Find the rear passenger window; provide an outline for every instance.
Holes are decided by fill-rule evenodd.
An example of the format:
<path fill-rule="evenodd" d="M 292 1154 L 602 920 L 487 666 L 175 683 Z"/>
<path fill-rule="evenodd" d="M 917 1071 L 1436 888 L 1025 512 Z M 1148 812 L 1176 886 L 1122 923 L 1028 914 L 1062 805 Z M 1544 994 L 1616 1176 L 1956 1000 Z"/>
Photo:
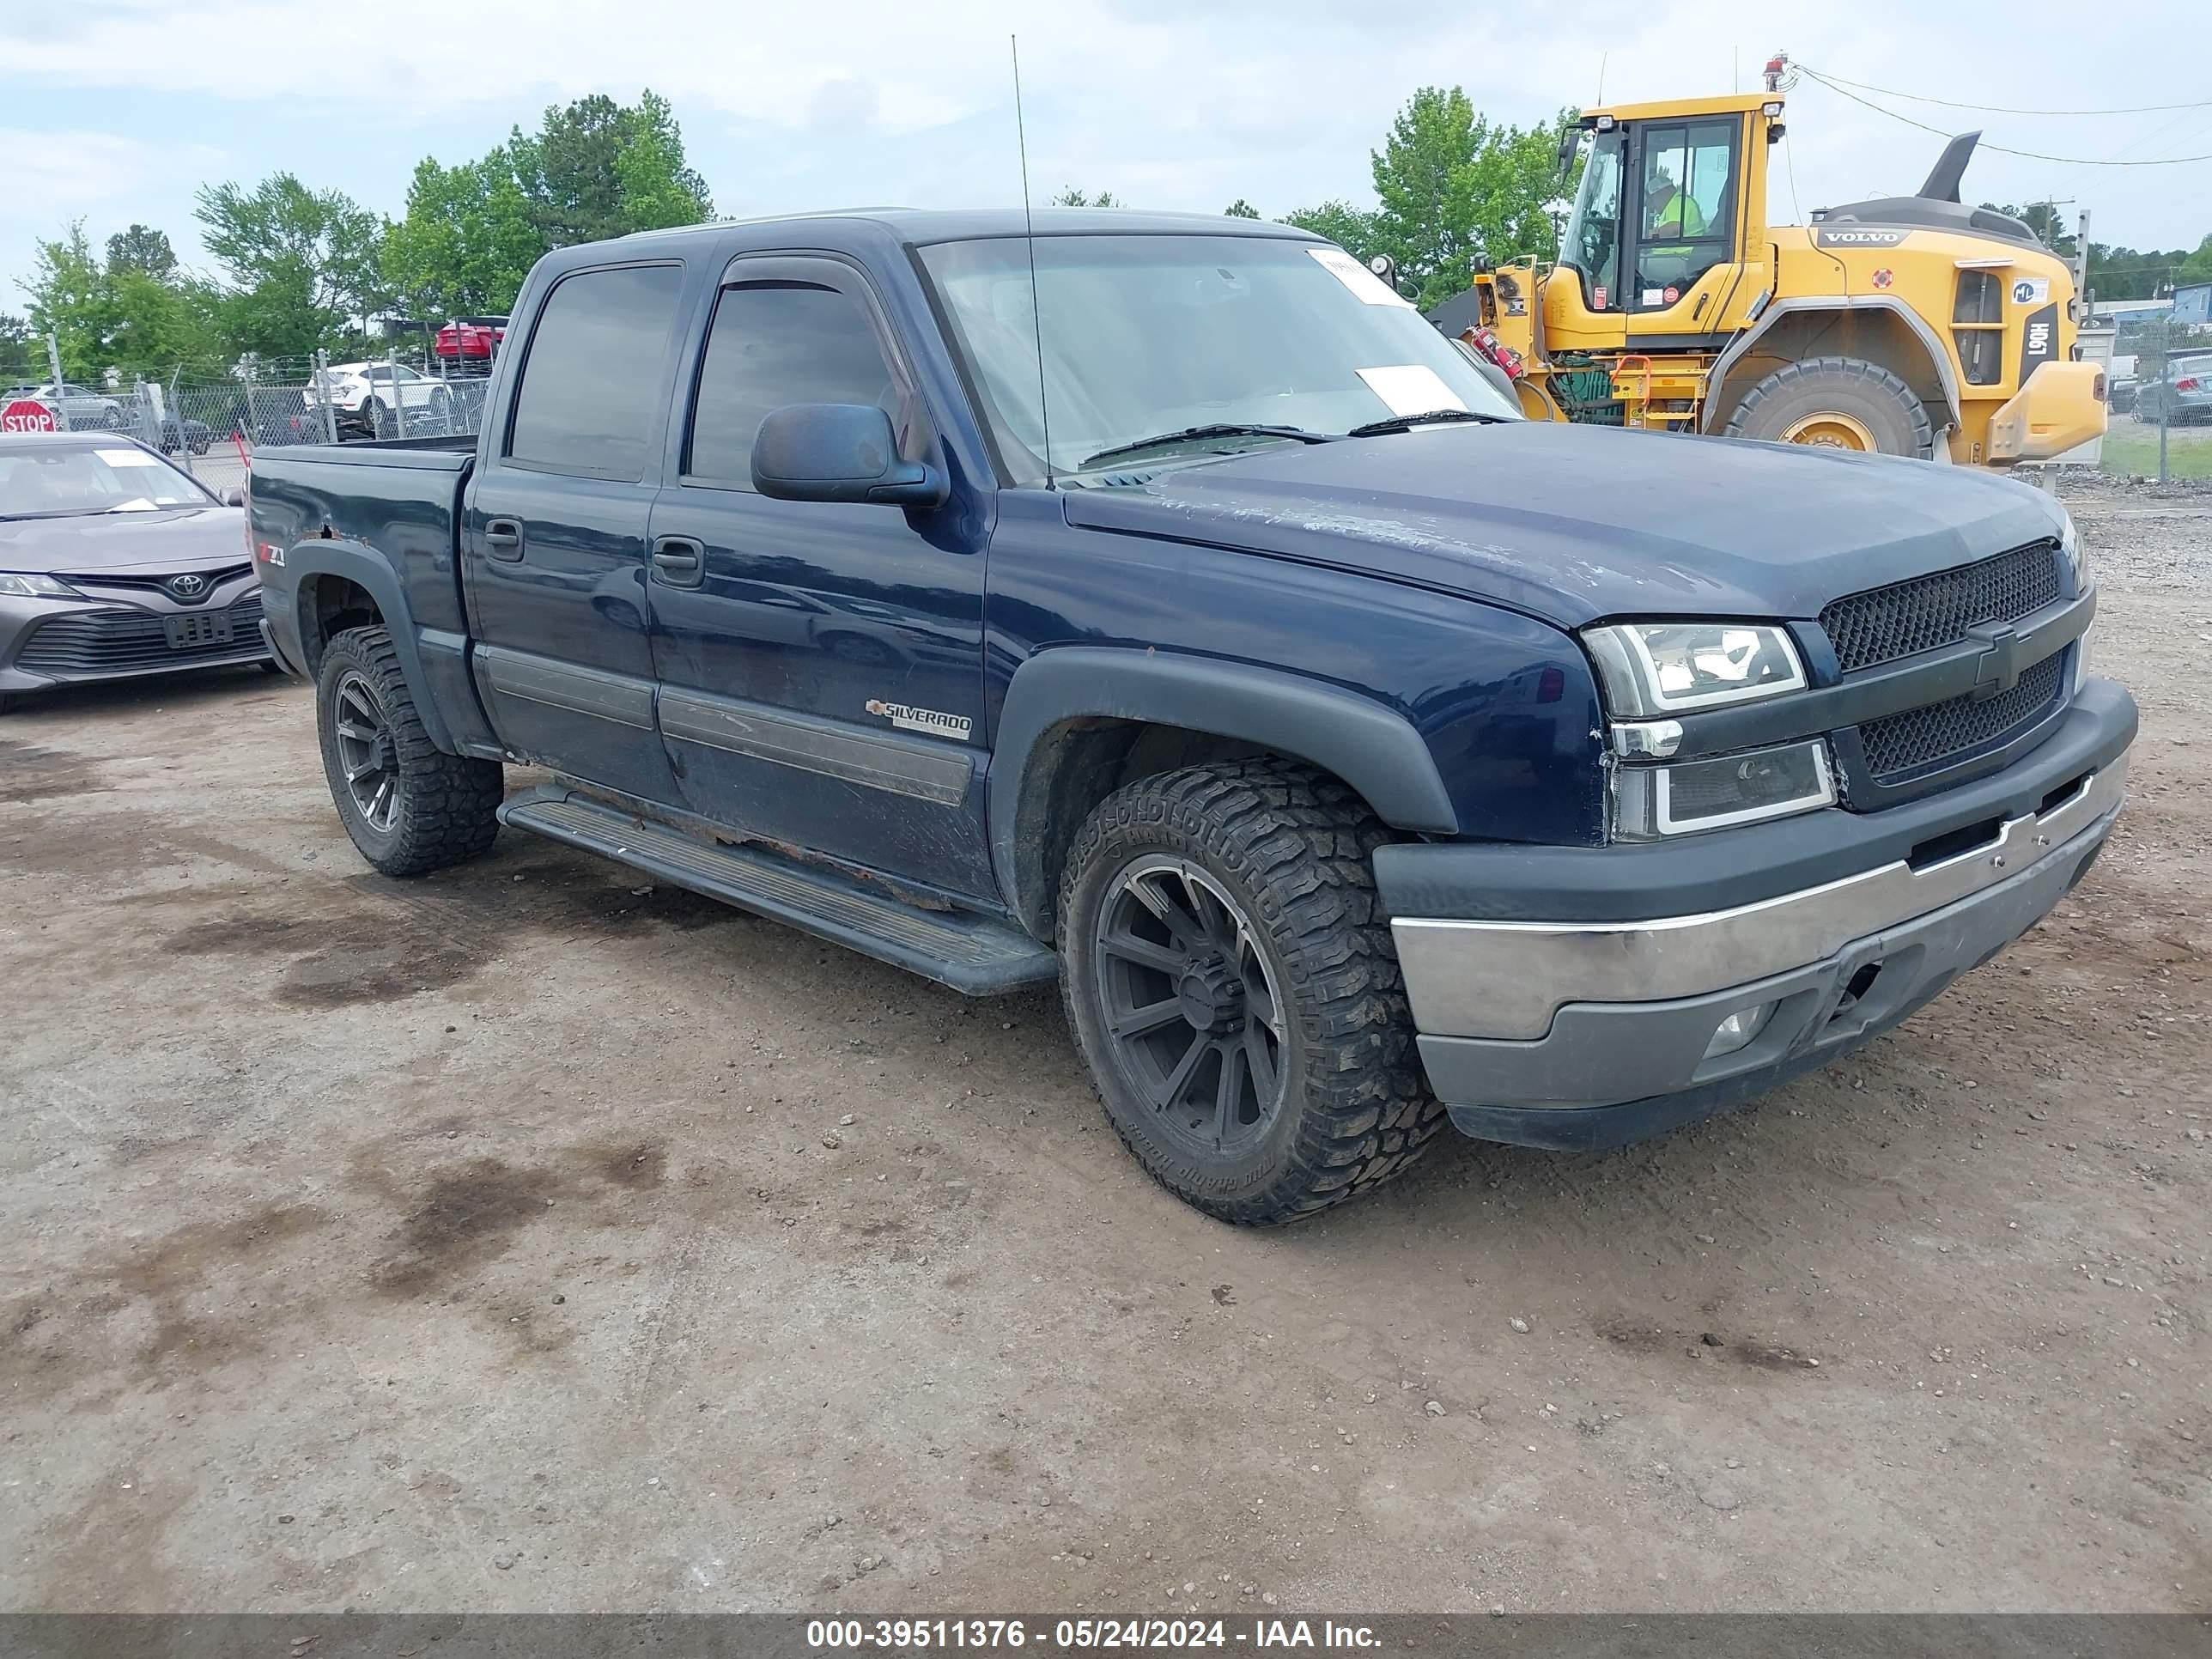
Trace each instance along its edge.
<path fill-rule="evenodd" d="M 719 297 L 701 371 L 684 471 L 703 482 L 750 489 L 750 455 L 755 436 L 766 415 L 793 404 L 824 402 L 883 406 L 899 427 L 903 404 L 868 318 L 853 296 L 833 288 L 795 283 L 769 283 L 728 288 Z"/>
<path fill-rule="evenodd" d="M 544 471 L 633 482 L 644 477 L 653 415 L 665 397 L 668 345 L 682 283 L 681 266 L 662 265 L 583 272 L 560 281 L 546 301 L 530 343 L 507 442 L 507 457 L 515 463 Z"/>

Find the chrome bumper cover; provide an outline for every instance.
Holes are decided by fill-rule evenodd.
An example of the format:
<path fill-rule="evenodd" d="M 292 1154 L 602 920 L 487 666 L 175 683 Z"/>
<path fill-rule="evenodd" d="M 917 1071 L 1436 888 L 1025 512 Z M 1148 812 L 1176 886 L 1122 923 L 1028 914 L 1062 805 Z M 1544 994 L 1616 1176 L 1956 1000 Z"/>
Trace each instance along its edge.
<path fill-rule="evenodd" d="M 2005 821 L 1989 842 L 1918 869 L 1902 860 L 1756 903 L 1703 914 L 1620 923 L 1395 918 L 1393 932 L 1415 1025 L 1423 1035 L 1528 1041 L 1546 1037 L 1561 1008 L 1573 1003 L 1634 1003 L 1685 999 L 1734 988 L 1822 962 L 1856 941 L 1946 907 L 2018 876 L 2116 812 L 2124 796 L 2128 758 L 2124 752 L 2048 809 Z"/>

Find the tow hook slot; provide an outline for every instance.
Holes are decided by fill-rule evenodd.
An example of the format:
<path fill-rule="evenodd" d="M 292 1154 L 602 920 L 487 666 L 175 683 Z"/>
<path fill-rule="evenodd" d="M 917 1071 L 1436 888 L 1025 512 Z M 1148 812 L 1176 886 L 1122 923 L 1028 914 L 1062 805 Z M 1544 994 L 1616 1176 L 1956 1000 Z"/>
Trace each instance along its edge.
<path fill-rule="evenodd" d="M 1909 867 L 1917 872 L 1996 843 L 2002 836 L 2003 819 L 1994 816 L 1916 843 L 1908 853 L 1906 861 Z"/>
<path fill-rule="evenodd" d="M 1828 1023 L 1832 1024 L 1847 1017 L 1872 990 L 1881 972 L 1883 964 L 1879 962 L 1870 962 L 1863 964 L 1852 974 L 1829 1018 Z"/>

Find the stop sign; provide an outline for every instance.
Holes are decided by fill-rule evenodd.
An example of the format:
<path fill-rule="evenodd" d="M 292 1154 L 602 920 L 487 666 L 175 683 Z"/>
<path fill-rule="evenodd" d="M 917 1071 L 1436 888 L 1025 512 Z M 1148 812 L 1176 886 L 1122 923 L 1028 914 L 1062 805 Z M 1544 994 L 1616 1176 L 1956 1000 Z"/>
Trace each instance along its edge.
<path fill-rule="evenodd" d="M 0 433 L 51 432 L 58 429 L 53 411 L 42 403 L 29 399 L 18 399 L 0 409 Z"/>

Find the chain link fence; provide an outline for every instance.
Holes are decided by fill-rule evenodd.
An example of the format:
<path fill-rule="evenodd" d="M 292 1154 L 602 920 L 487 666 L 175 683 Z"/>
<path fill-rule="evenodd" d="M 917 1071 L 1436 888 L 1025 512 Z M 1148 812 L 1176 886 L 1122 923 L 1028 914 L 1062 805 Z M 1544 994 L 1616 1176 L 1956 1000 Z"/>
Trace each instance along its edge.
<path fill-rule="evenodd" d="M 2113 338 L 2109 376 L 2110 417 L 2100 462 L 2100 471 L 2119 477 L 2160 481 L 2174 479 L 2212 480 L 2212 328 L 2176 321 L 2171 313 L 2122 320 Z"/>
<path fill-rule="evenodd" d="M 349 362 L 331 362 L 326 354 L 289 359 L 250 358 L 224 368 L 179 369 L 164 382 L 142 380 L 97 386 L 46 381 L 0 397 L 0 404 L 19 398 L 43 404 L 60 430 L 125 434 L 162 452 L 221 495 L 243 487 L 255 451 L 289 445 L 474 435 L 482 418 L 489 374 L 459 371 L 425 349 Z"/>

